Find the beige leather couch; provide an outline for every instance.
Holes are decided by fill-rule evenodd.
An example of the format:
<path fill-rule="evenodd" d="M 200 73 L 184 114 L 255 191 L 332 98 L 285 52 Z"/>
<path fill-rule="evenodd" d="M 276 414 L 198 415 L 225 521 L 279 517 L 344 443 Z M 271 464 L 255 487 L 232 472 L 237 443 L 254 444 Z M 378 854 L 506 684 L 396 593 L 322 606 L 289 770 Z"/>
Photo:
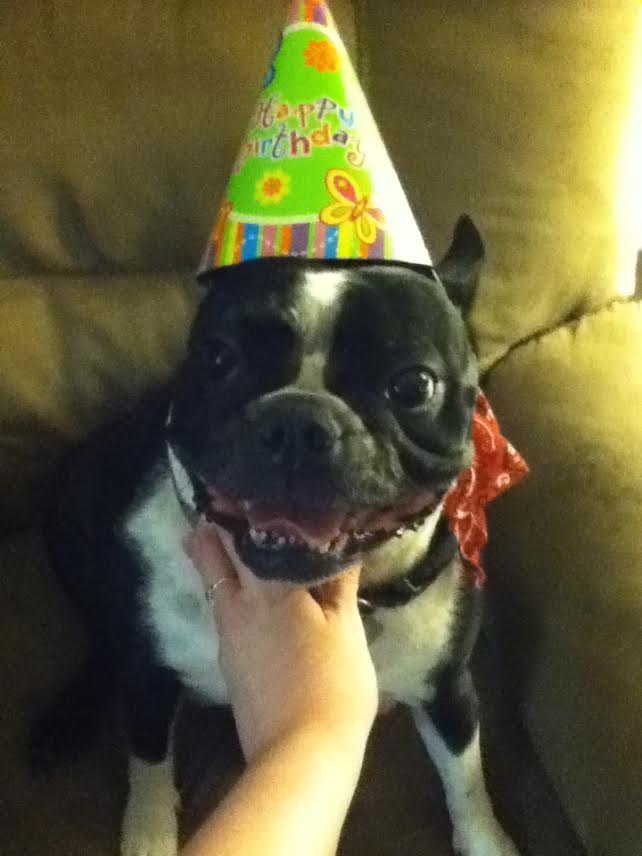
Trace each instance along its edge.
<path fill-rule="evenodd" d="M 642 852 L 641 793 L 642 719 L 642 307 L 634 300 L 619 300 L 615 288 L 620 246 L 615 214 L 616 163 L 626 112 L 639 3 L 594 1 L 450 3 L 433 0 L 335 0 L 333 6 L 398 169 L 435 256 L 445 247 L 451 225 L 462 210 L 472 214 L 486 237 L 489 263 L 473 316 L 473 329 L 490 396 L 506 431 L 531 464 L 531 478 L 492 508 L 488 566 L 489 616 L 477 676 L 490 699 L 485 713 L 489 778 L 499 811 L 524 851 L 539 856 L 638 856 Z M 115 721 L 93 754 L 48 779 L 32 779 L 23 762 L 22 747 L 30 722 L 81 657 L 83 640 L 74 616 L 45 563 L 37 527 L 56 466 L 67 447 L 174 369 L 198 295 L 191 279 L 283 16 L 282 3 L 228 2 L 30 0 L 4 5 L 0 19 L 0 775 L 0 851 L 7 856 L 100 856 L 115 853 L 125 785 L 122 739 Z M 403 712 L 379 723 L 341 850 L 347 854 L 448 854 L 450 833 L 437 780 Z M 179 782 L 184 795 L 186 834 L 240 768 L 228 715 L 189 709 L 183 729 Z"/>

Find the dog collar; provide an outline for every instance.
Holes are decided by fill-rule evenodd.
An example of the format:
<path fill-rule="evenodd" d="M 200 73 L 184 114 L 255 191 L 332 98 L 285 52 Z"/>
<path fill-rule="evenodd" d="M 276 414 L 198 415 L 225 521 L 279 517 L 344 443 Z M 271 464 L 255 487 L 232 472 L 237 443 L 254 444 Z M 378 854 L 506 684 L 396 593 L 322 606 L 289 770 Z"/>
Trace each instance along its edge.
<path fill-rule="evenodd" d="M 459 542 L 450 528 L 448 518 L 442 515 L 435 530 L 428 555 L 416 565 L 414 569 L 402 578 L 376 586 L 362 588 L 358 594 L 358 604 L 361 615 L 366 616 L 381 608 L 389 609 L 403 606 L 426 589 L 459 552 Z"/>

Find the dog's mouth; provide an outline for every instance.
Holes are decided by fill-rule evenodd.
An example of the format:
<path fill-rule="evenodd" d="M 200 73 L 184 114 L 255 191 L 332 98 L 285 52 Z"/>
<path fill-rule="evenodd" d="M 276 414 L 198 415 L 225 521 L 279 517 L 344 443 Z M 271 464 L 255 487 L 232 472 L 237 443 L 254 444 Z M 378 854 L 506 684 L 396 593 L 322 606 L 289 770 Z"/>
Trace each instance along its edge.
<path fill-rule="evenodd" d="M 206 518 L 221 525 L 234 535 L 236 548 L 241 558 L 258 576 L 266 578 L 309 581 L 334 574 L 358 559 L 361 554 L 395 537 L 401 537 L 410 530 L 419 530 L 441 502 L 443 491 L 419 492 L 402 497 L 392 505 L 366 505 L 361 507 L 326 510 L 308 509 L 229 497 L 212 488 L 207 488 L 208 501 L 205 510 Z"/>

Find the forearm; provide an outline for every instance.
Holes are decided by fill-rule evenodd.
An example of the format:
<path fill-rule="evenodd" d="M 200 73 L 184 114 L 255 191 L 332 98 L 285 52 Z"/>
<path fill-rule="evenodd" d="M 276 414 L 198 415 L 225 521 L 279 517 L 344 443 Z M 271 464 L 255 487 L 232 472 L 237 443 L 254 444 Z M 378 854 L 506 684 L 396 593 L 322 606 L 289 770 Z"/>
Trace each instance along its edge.
<path fill-rule="evenodd" d="M 247 769 L 235 787 L 184 850 L 183 856 L 269 856 L 276 854 L 283 856 L 329 856 L 336 853 L 339 836 L 359 777 L 364 747 L 350 741 L 339 743 L 314 731 L 305 730 L 271 747 Z"/>

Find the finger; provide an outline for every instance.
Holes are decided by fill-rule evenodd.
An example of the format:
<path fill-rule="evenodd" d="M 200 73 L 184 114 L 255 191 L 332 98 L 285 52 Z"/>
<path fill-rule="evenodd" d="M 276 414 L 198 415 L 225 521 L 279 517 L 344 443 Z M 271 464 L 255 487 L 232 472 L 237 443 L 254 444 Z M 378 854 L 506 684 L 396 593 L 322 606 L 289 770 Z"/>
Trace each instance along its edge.
<path fill-rule="evenodd" d="M 219 633 L 225 633 L 227 619 L 235 613 L 237 597 L 242 588 L 234 566 L 220 538 L 219 533 L 212 524 L 207 523 L 198 527 L 192 542 L 194 553 L 193 559 L 204 580 L 206 600 L 212 612 Z"/>
<path fill-rule="evenodd" d="M 229 622 L 238 612 L 239 601 L 237 596 L 240 589 L 237 577 L 226 576 L 207 586 L 206 593 L 207 603 L 212 611 L 219 635 L 225 635 Z"/>
<path fill-rule="evenodd" d="M 356 604 L 361 569 L 361 565 L 355 565 L 346 570 L 319 586 L 317 590 L 318 601 L 324 610 L 338 611 Z"/>
<path fill-rule="evenodd" d="M 216 524 L 212 524 L 215 528 L 222 547 L 229 563 L 233 569 L 239 580 L 240 586 L 245 589 L 252 589 L 256 582 L 256 577 L 248 567 L 241 560 L 235 548 L 233 536 L 226 530 Z"/>
<path fill-rule="evenodd" d="M 221 542 L 218 532 L 211 524 L 201 523 L 187 538 L 185 542 L 185 549 L 192 562 L 201 575 L 207 591 L 213 592 L 211 587 L 223 579 L 227 581 L 216 588 L 217 593 L 225 587 L 225 596 L 231 596 L 238 592 L 240 586 L 235 568 Z"/>
<path fill-rule="evenodd" d="M 186 552 L 199 572 L 207 582 L 212 582 L 224 575 L 236 575 L 235 569 L 227 553 L 221 545 L 218 531 L 211 523 L 200 522 L 197 526 L 186 538 L 184 544 Z"/>

